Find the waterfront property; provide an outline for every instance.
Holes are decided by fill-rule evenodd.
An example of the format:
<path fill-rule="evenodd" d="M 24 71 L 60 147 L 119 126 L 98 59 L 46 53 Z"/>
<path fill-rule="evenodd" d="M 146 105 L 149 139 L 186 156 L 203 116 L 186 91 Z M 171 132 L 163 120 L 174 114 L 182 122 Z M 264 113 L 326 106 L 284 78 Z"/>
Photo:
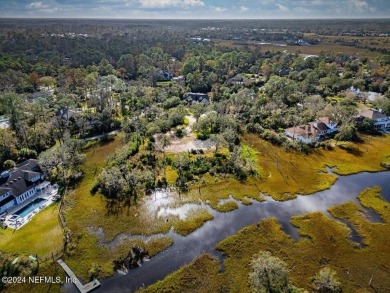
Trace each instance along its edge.
<path fill-rule="evenodd" d="M 337 123 L 328 117 L 321 117 L 316 120 L 318 121 L 307 123 L 309 124 L 289 128 L 285 130 L 285 134 L 290 137 L 301 142 L 309 144 L 321 140 L 324 136 L 335 133 L 338 129 L 337 127 Z"/>
<path fill-rule="evenodd" d="M 379 110 L 373 109 L 364 109 L 360 111 L 359 116 L 360 118 L 367 119 L 371 119 L 373 122 L 375 128 L 379 131 L 390 131 L 390 117 L 388 117 Z"/>
<path fill-rule="evenodd" d="M 39 189 L 42 188 L 41 184 L 44 179 L 44 174 L 40 171 L 37 160 L 31 159 L 16 166 L 15 168 L 7 170 L 1 173 L 0 180 L 0 214 L 6 212 L 7 210 L 24 202 L 36 194 Z"/>
<path fill-rule="evenodd" d="M 41 207 L 49 205 L 48 204 L 47 200 L 57 193 L 57 187 L 52 187 L 49 181 L 44 181 L 45 177 L 39 168 L 37 160 L 29 159 L 13 168 L 2 172 L 0 178 L 0 214 L 7 215 L 9 216 L 4 217 L 7 224 L 11 226 L 19 227 L 30 219 L 32 213 L 41 209 Z"/>

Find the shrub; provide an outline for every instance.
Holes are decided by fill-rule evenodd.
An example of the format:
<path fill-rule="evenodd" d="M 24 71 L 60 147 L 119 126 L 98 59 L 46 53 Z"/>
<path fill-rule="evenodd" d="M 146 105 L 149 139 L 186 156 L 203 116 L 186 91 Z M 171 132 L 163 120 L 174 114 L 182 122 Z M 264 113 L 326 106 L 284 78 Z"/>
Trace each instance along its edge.
<path fill-rule="evenodd" d="M 314 278 L 313 282 L 316 290 L 321 293 L 337 293 L 342 292 L 341 288 L 340 287 L 340 283 L 337 278 L 337 272 L 332 269 L 328 267 L 324 267 L 326 268 L 323 268 L 318 272 Z"/>
<path fill-rule="evenodd" d="M 6 160 L 3 165 L 4 167 L 4 168 L 8 169 L 13 168 L 17 165 L 16 164 L 13 160 Z"/>
<path fill-rule="evenodd" d="M 251 268 L 251 273 L 249 274 L 249 278 L 254 292 L 262 293 L 271 292 L 289 292 L 290 284 L 289 286 L 288 271 L 287 266 L 285 262 L 278 258 L 271 255 L 271 253 L 267 251 L 260 251 L 252 260 L 250 264 Z"/>
<path fill-rule="evenodd" d="M 37 158 L 37 152 L 34 150 L 33 150 L 26 148 L 22 148 L 19 152 L 19 157 L 22 159 L 24 159 Z"/>

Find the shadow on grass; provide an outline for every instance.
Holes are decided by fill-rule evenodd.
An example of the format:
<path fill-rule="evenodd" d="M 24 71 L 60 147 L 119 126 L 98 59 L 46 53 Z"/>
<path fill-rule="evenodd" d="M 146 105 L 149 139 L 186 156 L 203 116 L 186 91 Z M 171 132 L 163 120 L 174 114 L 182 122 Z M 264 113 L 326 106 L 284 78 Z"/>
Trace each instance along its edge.
<path fill-rule="evenodd" d="M 118 217 L 120 213 L 122 213 L 126 207 L 128 217 L 130 214 L 130 209 L 132 206 L 132 200 L 134 205 L 138 204 L 137 203 L 137 197 L 126 197 L 128 198 L 120 199 L 106 199 L 106 215 L 108 216 L 115 215 Z"/>
<path fill-rule="evenodd" d="M 360 149 L 354 147 L 339 145 L 340 149 L 341 149 L 347 152 L 348 153 L 358 157 L 360 157 L 364 154 L 363 153 Z"/>
<path fill-rule="evenodd" d="M 111 199 L 107 199 L 106 202 L 106 216 L 110 216 L 114 215 L 118 216 L 119 214 L 122 210 L 122 205 L 120 201 Z"/>

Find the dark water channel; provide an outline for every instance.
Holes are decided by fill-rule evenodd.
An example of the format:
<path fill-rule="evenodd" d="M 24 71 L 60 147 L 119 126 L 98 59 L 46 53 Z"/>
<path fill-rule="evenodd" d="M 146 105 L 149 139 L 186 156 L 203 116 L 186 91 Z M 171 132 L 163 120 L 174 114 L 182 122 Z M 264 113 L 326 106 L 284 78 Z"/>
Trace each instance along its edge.
<path fill-rule="evenodd" d="M 211 209 L 214 219 L 206 223 L 194 232 L 185 237 L 172 232 L 165 234 L 174 238 L 174 244 L 166 250 L 154 257 L 148 262 L 143 263 L 141 267 L 131 270 L 125 275 L 118 274 L 112 277 L 100 280 L 102 286 L 94 292 L 133 292 L 141 287 L 150 285 L 170 274 L 199 256 L 205 251 L 222 258 L 221 254 L 215 251 L 216 244 L 230 235 L 235 234 L 241 229 L 249 225 L 254 224 L 265 218 L 274 217 L 280 222 L 284 230 L 295 240 L 299 239 L 298 230 L 290 224 L 291 217 L 297 215 L 319 211 L 329 216 L 327 209 L 332 206 L 341 204 L 348 201 L 353 201 L 360 205 L 356 197 L 362 190 L 368 187 L 378 186 L 382 187 L 382 196 L 390 202 L 390 171 L 374 173 L 362 173 L 345 176 L 340 176 L 336 182 L 330 189 L 305 196 L 299 196 L 295 199 L 283 202 L 272 201 L 268 196 L 264 202 L 255 202 L 251 205 L 247 206 L 239 203 L 239 208 L 229 213 L 221 213 Z M 375 222 L 381 221 L 380 216 L 370 210 L 362 208 L 366 213 L 368 219 Z M 351 240 L 358 243 L 362 240 L 359 234 L 354 230 L 352 225 L 347 224 L 351 229 Z M 78 292 L 75 286 L 68 284 L 64 288 L 66 292 Z M 121 239 L 132 238 L 122 234 Z M 113 239 L 114 243 L 118 243 L 119 239 Z M 100 237 L 101 245 L 104 238 Z M 105 243 L 109 245 L 113 243 Z"/>

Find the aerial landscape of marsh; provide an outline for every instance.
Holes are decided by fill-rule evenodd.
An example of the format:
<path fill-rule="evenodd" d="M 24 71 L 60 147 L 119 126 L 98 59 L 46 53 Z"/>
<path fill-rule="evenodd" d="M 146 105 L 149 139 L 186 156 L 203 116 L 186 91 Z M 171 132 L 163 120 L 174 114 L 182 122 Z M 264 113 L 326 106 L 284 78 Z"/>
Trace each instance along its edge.
<path fill-rule="evenodd" d="M 353 292 L 390 292 L 390 117 L 390 6 L 386 1 L 362 0 L 322 1 L 286 1 L 158 0 L 72 1 L 68 0 L 0 1 L 0 269 L 1 275 L 0 292 Z"/>

